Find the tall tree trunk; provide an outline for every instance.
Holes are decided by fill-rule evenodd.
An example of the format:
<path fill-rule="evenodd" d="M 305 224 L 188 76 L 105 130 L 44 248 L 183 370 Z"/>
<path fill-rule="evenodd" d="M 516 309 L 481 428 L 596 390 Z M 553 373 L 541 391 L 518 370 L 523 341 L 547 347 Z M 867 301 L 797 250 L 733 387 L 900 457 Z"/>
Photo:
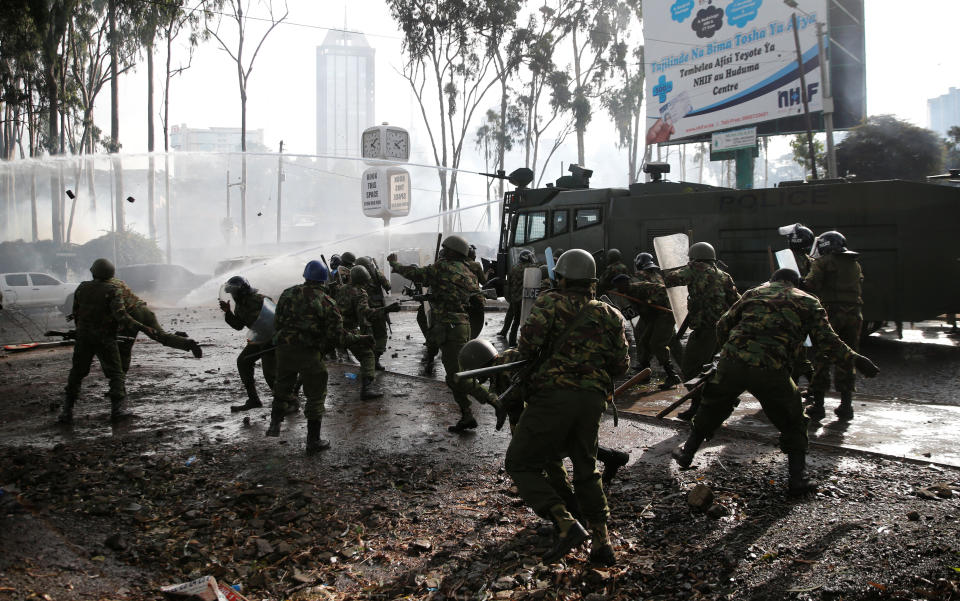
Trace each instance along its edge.
<path fill-rule="evenodd" d="M 30 188 L 31 200 L 31 238 L 32 242 L 38 242 L 38 216 L 37 203 L 36 174 L 35 169 L 31 169 L 31 184 Z"/>
<path fill-rule="evenodd" d="M 146 46 L 148 87 L 147 112 L 147 138 L 149 158 L 148 173 L 148 224 L 150 239 L 157 241 L 157 233 L 155 215 L 155 159 L 153 155 L 155 142 L 154 141 L 154 66 L 153 53 L 154 47 L 152 41 Z"/>
<path fill-rule="evenodd" d="M 245 134 L 246 132 L 246 95 L 245 90 L 241 87 L 241 108 L 242 112 L 241 123 L 242 171 L 241 176 L 241 235 L 243 247 L 246 247 L 247 241 L 247 206 L 246 202 L 247 184 L 247 167 L 246 144 Z"/>
<path fill-rule="evenodd" d="M 109 0 L 108 4 L 109 34 L 109 39 L 111 62 L 110 70 L 111 76 L 111 152 L 119 152 L 119 97 L 118 82 L 119 78 L 118 51 L 116 40 L 116 0 Z"/>
<path fill-rule="evenodd" d="M 574 54 L 575 84 L 576 86 L 574 96 L 575 100 L 577 95 L 582 91 L 580 56 L 577 44 L 577 28 L 574 26 L 571 31 Z M 583 166 L 585 162 L 584 137 L 585 132 L 583 127 L 574 112 L 574 122 L 577 138 L 578 163 Z"/>
<path fill-rule="evenodd" d="M 164 193 L 165 209 L 166 241 L 166 258 L 168 264 L 172 262 L 171 220 L 171 202 L 170 177 L 169 152 L 165 152 L 164 158 L 165 162 L 164 168 L 165 182 L 165 195 Z"/>

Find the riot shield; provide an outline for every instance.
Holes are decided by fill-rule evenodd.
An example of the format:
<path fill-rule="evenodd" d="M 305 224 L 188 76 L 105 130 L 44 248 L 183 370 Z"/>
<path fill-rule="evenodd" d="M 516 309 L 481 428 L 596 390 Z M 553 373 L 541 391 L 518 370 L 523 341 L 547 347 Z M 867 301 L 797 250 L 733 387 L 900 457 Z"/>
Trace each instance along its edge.
<path fill-rule="evenodd" d="M 786 268 L 792 269 L 799 274 L 800 272 L 795 256 L 791 249 L 784 249 L 776 252 L 775 257 L 779 268 L 783 269 Z M 808 335 L 802 344 L 806 347 L 812 347 L 812 341 Z"/>
<path fill-rule="evenodd" d="M 542 277 L 541 271 L 539 267 L 529 267 L 524 270 L 522 299 L 520 321 L 521 325 L 525 322 L 530 313 L 538 295 Z"/>
<path fill-rule="evenodd" d="M 264 298 L 261 310 L 259 315 L 255 321 L 249 328 L 248 341 L 255 344 L 265 344 L 271 342 L 275 333 L 274 324 L 274 319 L 276 307 L 275 303 L 268 298 Z"/>
<path fill-rule="evenodd" d="M 660 268 L 664 270 L 686 265 L 688 261 L 689 240 L 686 234 L 679 233 L 671 235 L 654 238 L 654 248 Z M 667 294 L 677 327 L 679 329 L 687 314 L 687 303 L 688 291 L 686 286 L 667 287 Z"/>
<path fill-rule="evenodd" d="M 551 247 L 547 247 L 545 251 L 545 256 L 549 279 L 556 282 L 556 278 L 554 274 L 555 262 L 553 254 L 553 251 Z"/>

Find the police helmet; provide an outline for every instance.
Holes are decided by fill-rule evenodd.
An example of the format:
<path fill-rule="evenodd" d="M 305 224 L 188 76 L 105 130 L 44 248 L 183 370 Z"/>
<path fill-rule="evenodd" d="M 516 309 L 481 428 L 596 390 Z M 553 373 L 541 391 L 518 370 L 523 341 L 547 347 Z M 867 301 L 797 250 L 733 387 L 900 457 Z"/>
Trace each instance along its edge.
<path fill-rule="evenodd" d="M 252 289 L 247 279 L 241 276 L 231 276 L 224 285 L 224 291 L 232 295 L 243 295 L 247 293 Z"/>
<path fill-rule="evenodd" d="M 100 280 L 107 280 L 115 276 L 115 268 L 112 262 L 105 258 L 97 258 L 89 268 L 93 278 Z"/>
<path fill-rule="evenodd" d="M 333 272 L 343 263 L 339 254 L 335 254 L 331 256 L 330 263 L 330 268 Z"/>
<path fill-rule="evenodd" d="M 524 250 L 519 253 L 518 260 L 521 263 L 534 263 L 534 256 L 532 252 L 528 250 Z"/>
<path fill-rule="evenodd" d="M 643 252 L 637 255 L 635 259 L 635 265 L 637 270 L 659 269 L 659 267 L 654 260 L 651 253 Z"/>
<path fill-rule="evenodd" d="M 357 264 L 367 269 L 368 273 L 372 273 L 373 267 L 373 262 L 371 257 L 367 256 L 364 256 L 357 259 Z"/>
<path fill-rule="evenodd" d="M 303 274 L 305 280 L 316 282 L 324 282 L 328 279 L 329 275 L 328 269 L 322 262 L 315 260 L 311 260 L 306 265 Z"/>
<path fill-rule="evenodd" d="M 829 254 L 836 254 L 843 253 L 846 249 L 846 243 L 845 238 L 839 231 L 829 231 L 820 235 L 817 241 L 817 247 L 818 253 L 822 255 Z"/>
<path fill-rule="evenodd" d="M 713 246 L 706 242 L 697 242 L 689 248 L 688 256 L 690 261 L 709 261 L 716 260 L 716 253 Z"/>
<path fill-rule="evenodd" d="M 461 349 L 458 356 L 459 365 L 463 371 L 477 369 L 488 366 L 493 359 L 497 357 L 498 354 L 494 346 L 487 340 L 478 338 L 468 341 Z"/>
<path fill-rule="evenodd" d="M 358 285 L 363 285 L 369 283 L 371 280 L 371 276 L 365 267 L 361 265 L 356 265 L 350 268 L 350 283 Z"/>
<path fill-rule="evenodd" d="M 624 273 L 620 273 L 613 277 L 611 281 L 615 284 L 619 284 L 622 283 L 626 284 L 630 282 L 630 276 Z"/>
<path fill-rule="evenodd" d="M 799 286 L 800 282 L 800 274 L 795 270 L 791 268 L 781 268 L 774 272 L 769 282 L 780 282 L 789 283 L 795 286 Z"/>
<path fill-rule="evenodd" d="M 441 244 L 443 248 L 453 252 L 464 258 L 468 257 L 470 244 L 463 237 L 456 235 L 451 235 L 444 238 Z"/>
<path fill-rule="evenodd" d="M 615 263 L 620 261 L 622 257 L 621 253 L 618 249 L 614 248 L 607 251 L 606 255 L 607 263 Z"/>
<path fill-rule="evenodd" d="M 356 257 L 354 253 L 348 251 L 343 253 L 340 257 L 341 264 L 347 267 L 352 267 L 356 261 Z"/>
<path fill-rule="evenodd" d="M 570 280 L 595 280 L 596 276 L 596 263 L 592 255 L 587 251 L 580 249 L 571 249 L 563 254 L 558 261 L 554 269 L 555 273 L 564 278 Z"/>
<path fill-rule="evenodd" d="M 815 237 L 812 231 L 807 227 L 800 224 L 797 224 L 794 230 L 788 236 L 789 245 L 791 249 L 800 252 L 809 252 L 813 244 Z"/>

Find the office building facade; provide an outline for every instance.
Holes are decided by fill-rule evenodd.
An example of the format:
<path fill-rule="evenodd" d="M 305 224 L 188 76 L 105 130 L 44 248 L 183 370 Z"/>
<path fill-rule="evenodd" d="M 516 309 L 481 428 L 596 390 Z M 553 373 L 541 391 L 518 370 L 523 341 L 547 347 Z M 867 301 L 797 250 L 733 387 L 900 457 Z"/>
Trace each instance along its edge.
<path fill-rule="evenodd" d="M 364 35 L 356 32 L 330 31 L 317 51 L 317 137 L 317 154 L 348 156 L 360 156 L 360 138 L 364 129 L 376 124 L 374 109 L 375 95 L 375 50 L 368 44 Z"/>

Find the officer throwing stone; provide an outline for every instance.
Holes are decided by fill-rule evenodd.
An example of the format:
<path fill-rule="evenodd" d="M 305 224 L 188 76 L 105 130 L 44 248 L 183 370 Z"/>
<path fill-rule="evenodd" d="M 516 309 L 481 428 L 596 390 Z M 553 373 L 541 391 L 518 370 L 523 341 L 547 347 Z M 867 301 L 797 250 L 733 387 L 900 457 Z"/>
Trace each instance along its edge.
<path fill-rule="evenodd" d="M 601 417 L 613 388 L 613 379 L 625 373 L 629 365 L 628 348 L 621 316 L 611 306 L 593 299 L 593 285 L 597 282 L 594 258 L 585 250 L 575 249 L 565 252 L 555 267 L 559 288 L 540 295 L 522 328 L 518 348 L 520 358 L 538 361 L 529 378 L 530 395 L 506 454 L 506 467 L 524 500 L 539 516 L 554 521 L 558 529 L 558 540 L 543 558 L 545 562 L 555 562 L 592 537 L 591 561 L 610 565 L 616 560 L 607 530 L 609 510 L 597 466 L 598 429 Z M 590 535 L 574 517 L 545 476 L 546 464 L 559 462 L 568 455 L 573 463 L 573 485 L 582 513 L 590 528 Z"/>
<path fill-rule="evenodd" d="M 460 410 L 461 416 L 457 423 L 447 429 L 452 432 L 461 432 L 478 427 L 468 395 L 472 396 L 482 403 L 490 403 L 497 400 L 473 379 L 458 379 L 455 374 L 460 371 L 458 357 L 461 347 L 470 339 L 470 323 L 467 311 L 471 305 L 482 305 L 483 299 L 477 279 L 466 264 L 469 248 L 468 242 L 460 236 L 450 235 L 442 241 L 439 258 L 436 263 L 422 267 L 414 265 L 405 266 L 398 263 L 396 254 L 390 254 L 387 258 L 392 270 L 409 279 L 422 282 L 430 288 L 431 318 L 428 343 L 439 348 L 444 369 L 446 382 L 453 392 L 454 399 Z"/>
<path fill-rule="evenodd" d="M 731 415 L 741 393 L 748 391 L 756 397 L 766 415 L 780 432 L 780 449 L 788 455 L 789 475 L 788 492 L 794 495 L 805 493 L 816 487 L 806 476 L 807 419 L 804 415 L 799 391 L 791 377 L 791 369 L 797 348 L 809 334 L 818 350 L 828 354 L 840 365 L 856 365 L 869 377 L 875 376 L 879 370 L 870 360 L 856 353 L 838 337 L 828 321 L 826 312 L 815 297 L 798 289 L 799 274 L 791 269 L 780 269 L 773 274 L 771 281 L 748 291 L 719 320 L 717 330 L 722 346 L 715 372 L 705 384 L 702 403 L 692 421 L 691 433 L 684 446 L 672 454 L 681 467 L 689 467 L 699 446 Z"/>

